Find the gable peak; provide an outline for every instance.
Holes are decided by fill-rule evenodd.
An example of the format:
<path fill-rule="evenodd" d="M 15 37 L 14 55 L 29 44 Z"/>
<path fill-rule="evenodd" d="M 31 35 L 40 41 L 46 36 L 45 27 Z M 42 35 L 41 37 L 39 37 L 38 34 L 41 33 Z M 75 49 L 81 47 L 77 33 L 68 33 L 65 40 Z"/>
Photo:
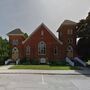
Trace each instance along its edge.
<path fill-rule="evenodd" d="M 13 30 L 7 34 L 8 36 L 11 35 L 23 35 L 24 34 L 21 30 L 20 28 L 17 28 Z"/>

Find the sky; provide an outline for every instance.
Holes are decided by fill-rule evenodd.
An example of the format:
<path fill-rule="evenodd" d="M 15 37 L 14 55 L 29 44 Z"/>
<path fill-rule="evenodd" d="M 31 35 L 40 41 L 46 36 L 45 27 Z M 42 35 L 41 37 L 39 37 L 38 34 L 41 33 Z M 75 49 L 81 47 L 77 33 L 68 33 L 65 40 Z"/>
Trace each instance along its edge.
<path fill-rule="evenodd" d="M 67 19 L 67 20 L 71 20 L 77 22 L 81 19 L 85 18 L 88 14 L 88 13 L 90 10 L 90 0 L 0 0 L 0 36 L 2 36 L 4 38 L 8 38 L 6 34 L 11 31 L 17 28 L 20 28 L 24 33 L 28 33 L 29 36 L 42 22 L 57 36 L 57 32 L 56 32 L 59 27 L 63 21 Z"/>

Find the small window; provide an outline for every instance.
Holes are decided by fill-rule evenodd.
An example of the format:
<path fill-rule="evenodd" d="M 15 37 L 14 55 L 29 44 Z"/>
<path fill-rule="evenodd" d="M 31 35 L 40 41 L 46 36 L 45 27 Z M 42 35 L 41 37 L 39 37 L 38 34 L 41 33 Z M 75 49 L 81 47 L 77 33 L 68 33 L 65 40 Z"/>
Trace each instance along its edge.
<path fill-rule="evenodd" d="M 68 29 L 68 30 L 67 34 L 72 35 L 73 34 L 73 30 L 72 29 Z"/>
<path fill-rule="evenodd" d="M 13 53 L 18 52 L 18 48 L 16 47 L 15 46 L 12 50 L 12 53 L 15 52 Z"/>
<path fill-rule="evenodd" d="M 73 43 L 73 39 L 71 38 L 69 38 L 68 41 L 69 44 Z"/>
<path fill-rule="evenodd" d="M 44 31 L 42 29 L 41 34 L 42 37 L 44 35 Z"/>
<path fill-rule="evenodd" d="M 12 44 L 14 45 L 18 45 L 18 40 L 13 40 Z"/>
<path fill-rule="evenodd" d="M 57 45 L 54 49 L 54 55 L 57 55 L 58 53 L 58 49 Z"/>
<path fill-rule="evenodd" d="M 26 55 L 30 55 L 30 46 L 28 46 L 30 45 L 26 46 Z"/>
<path fill-rule="evenodd" d="M 73 51 L 73 48 L 70 44 L 67 48 L 67 51 Z"/>

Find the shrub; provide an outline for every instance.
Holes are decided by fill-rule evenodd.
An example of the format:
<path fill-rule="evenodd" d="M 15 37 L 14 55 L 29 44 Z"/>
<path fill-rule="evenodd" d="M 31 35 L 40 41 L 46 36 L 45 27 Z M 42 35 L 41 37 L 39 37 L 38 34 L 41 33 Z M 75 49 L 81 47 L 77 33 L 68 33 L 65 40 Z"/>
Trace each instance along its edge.
<path fill-rule="evenodd" d="M 39 64 L 38 60 L 32 59 L 30 61 L 32 65 L 38 65 Z"/>
<path fill-rule="evenodd" d="M 0 65 L 4 65 L 6 60 L 9 58 L 7 57 L 0 57 Z"/>
<path fill-rule="evenodd" d="M 21 59 L 19 64 L 25 65 L 29 65 L 30 63 L 30 59 L 26 58 L 23 58 L 22 61 Z"/>
<path fill-rule="evenodd" d="M 62 66 L 66 66 L 67 64 L 65 60 L 61 60 L 63 61 L 51 61 L 50 60 L 49 65 L 53 65 L 60 66 L 61 65 Z"/>

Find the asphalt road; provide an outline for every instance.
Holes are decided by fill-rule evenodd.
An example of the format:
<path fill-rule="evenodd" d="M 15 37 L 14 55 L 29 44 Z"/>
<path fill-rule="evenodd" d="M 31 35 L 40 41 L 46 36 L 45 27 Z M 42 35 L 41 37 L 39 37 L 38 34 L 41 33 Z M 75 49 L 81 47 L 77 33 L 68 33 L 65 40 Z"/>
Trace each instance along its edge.
<path fill-rule="evenodd" d="M 0 74 L 0 90 L 90 90 L 90 76 L 78 75 L 47 75 L 31 74 Z"/>

